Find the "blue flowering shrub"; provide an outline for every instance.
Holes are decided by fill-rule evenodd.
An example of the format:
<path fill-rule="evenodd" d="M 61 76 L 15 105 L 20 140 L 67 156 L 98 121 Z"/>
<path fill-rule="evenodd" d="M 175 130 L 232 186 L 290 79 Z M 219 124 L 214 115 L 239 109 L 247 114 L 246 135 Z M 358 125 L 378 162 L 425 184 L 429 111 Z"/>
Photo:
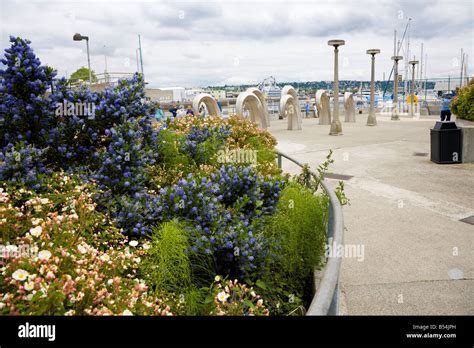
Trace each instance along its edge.
<path fill-rule="evenodd" d="M 1 80 L 0 87 L 0 145 L 2 149 L 11 144 L 22 141 L 26 144 L 45 145 L 48 138 L 47 130 L 51 127 L 53 121 L 52 114 L 53 109 L 51 103 L 43 96 L 50 86 L 55 73 L 52 69 L 41 65 L 40 61 L 29 46 L 29 41 L 18 38 L 10 37 L 11 47 L 5 50 L 5 58 L 0 60 L 6 67 L 0 71 Z"/>
<path fill-rule="evenodd" d="M 236 314 L 268 313 L 261 297 L 248 290 L 243 281 L 268 296 L 270 313 L 287 314 L 303 303 L 308 305 L 307 286 L 321 249 L 303 243 L 324 240 L 324 223 L 312 213 L 321 210 L 318 217 L 324 216 L 325 205 L 310 204 L 304 217 L 285 210 L 281 199 L 300 195 L 299 190 L 286 190 L 291 180 L 278 169 L 274 154 L 275 138 L 249 121 L 235 116 L 228 118 L 191 116 L 158 122 L 154 119 L 155 105 L 145 97 L 143 78 L 138 74 L 102 91 L 94 92 L 85 87 L 71 89 L 65 79 L 55 79 L 55 70 L 41 65 L 26 39 L 10 37 L 11 47 L 5 50 L 4 69 L 0 71 L 0 179 L 10 192 L 27 192 L 31 195 L 49 195 L 55 186 L 52 182 L 74 179 L 90 188 L 88 206 L 111 223 L 113 227 L 132 243 L 148 245 L 139 251 L 143 262 L 134 272 L 149 284 L 139 286 L 141 292 L 149 288 L 156 297 L 165 298 L 174 312 L 180 314 Z M 43 222 L 34 218 L 31 223 L 18 223 L 8 230 L 8 241 L 26 237 L 31 228 L 35 234 L 47 226 L 31 227 Z M 56 219 L 64 211 L 71 210 L 72 222 L 79 230 L 86 225 L 75 218 L 80 214 L 66 203 L 49 205 L 51 217 Z M 105 247 L 109 243 L 97 224 L 87 225 L 87 236 Z M 276 303 L 293 291 L 301 301 L 278 307 Z M 224 283 L 238 285 L 239 289 L 218 290 Z M 307 192 L 301 191 L 302 199 L 311 201 Z M 96 313 L 110 313 L 109 308 L 99 308 Z M 291 264 L 286 262 L 284 256 L 292 252 Z M 173 263 L 179 259 L 180 267 L 164 267 Z M 314 238 L 306 236 L 309 230 L 316 234 Z M 305 258 L 311 252 L 316 252 L 314 258 Z M 129 255 L 129 251 L 121 245 L 120 250 Z M 187 288 L 180 290 L 183 278 Z M 290 217 L 291 226 L 282 222 Z M 303 287 L 296 287 L 291 282 L 298 282 Z M 130 311 L 120 306 L 120 311 Z M 180 275 L 172 272 L 187 272 Z"/>

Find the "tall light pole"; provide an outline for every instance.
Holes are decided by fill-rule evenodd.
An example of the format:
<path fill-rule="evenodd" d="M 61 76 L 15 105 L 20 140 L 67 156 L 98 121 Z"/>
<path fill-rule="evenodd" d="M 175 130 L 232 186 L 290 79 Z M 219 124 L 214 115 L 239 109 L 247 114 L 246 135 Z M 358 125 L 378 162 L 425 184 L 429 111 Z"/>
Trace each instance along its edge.
<path fill-rule="evenodd" d="M 411 93 L 411 100 L 410 104 L 411 110 L 410 115 L 413 116 L 414 116 L 414 102 L 415 78 L 415 67 L 419 62 L 415 60 L 413 60 L 408 62 L 410 63 L 408 64 L 412 65 L 412 74 Z"/>
<path fill-rule="evenodd" d="M 391 119 L 392 120 L 399 120 L 398 111 L 398 61 L 403 59 L 403 57 L 401 56 L 392 56 L 391 59 L 394 60 L 394 85 L 393 98 L 394 108 L 392 112 Z"/>
<path fill-rule="evenodd" d="M 345 40 L 330 40 L 327 45 L 334 46 L 334 95 L 333 99 L 334 103 L 333 114 L 333 119 L 331 125 L 330 131 L 329 135 L 342 135 L 342 127 L 341 123 L 339 119 L 339 92 L 338 69 L 338 47 L 345 44 Z"/>
<path fill-rule="evenodd" d="M 73 35 L 73 40 L 76 41 L 86 40 L 87 52 L 88 63 L 89 75 L 89 83 L 91 86 L 92 82 L 92 78 L 90 62 L 89 43 L 89 37 L 87 36 L 82 36 L 81 34 L 77 33 Z"/>
<path fill-rule="evenodd" d="M 145 78 L 143 68 L 143 63 L 142 52 L 141 41 L 141 37 L 139 33 L 138 37 L 139 47 L 139 52 L 141 68 L 141 73 L 143 81 L 144 85 L 145 83 Z"/>
<path fill-rule="evenodd" d="M 109 82 L 108 81 L 107 72 L 107 56 L 104 52 L 104 58 L 105 62 L 104 73 L 105 83 Z M 106 45 L 104 45 L 104 50 L 106 47 Z"/>
<path fill-rule="evenodd" d="M 374 83 L 375 77 L 375 55 L 380 53 L 380 49 L 370 49 L 366 51 L 366 53 L 371 55 L 371 81 L 370 100 L 370 104 L 369 113 L 367 121 L 367 125 L 370 126 L 374 126 L 377 124 L 374 107 L 374 101 L 375 95 L 374 97 L 375 81 Z"/>

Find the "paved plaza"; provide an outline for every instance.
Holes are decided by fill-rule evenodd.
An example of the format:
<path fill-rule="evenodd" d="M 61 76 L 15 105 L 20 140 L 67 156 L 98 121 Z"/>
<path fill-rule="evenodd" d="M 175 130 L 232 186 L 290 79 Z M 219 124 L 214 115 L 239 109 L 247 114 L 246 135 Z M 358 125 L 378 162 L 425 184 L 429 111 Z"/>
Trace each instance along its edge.
<path fill-rule="evenodd" d="M 344 207 L 345 230 L 344 243 L 354 245 L 363 245 L 365 258 L 343 258 L 341 271 L 342 297 L 341 313 L 350 315 L 379 314 L 417 314 L 421 315 L 474 314 L 474 225 L 458 221 L 474 214 L 474 164 L 439 165 L 430 161 L 430 130 L 438 117 L 424 117 L 421 121 L 402 116 L 400 121 L 392 121 L 386 116 L 377 116 L 378 125 L 374 127 L 366 126 L 367 115 L 356 115 L 357 123 L 342 123 L 343 136 L 329 136 L 329 126 L 318 125 L 318 119 L 303 119 L 302 131 L 288 131 L 286 120 L 272 120 L 269 130 L 279 141 L 277 148 L 315 169 L 324 159 L 330 149 L 334 151 L 333 158 L 335 162 L 330 168 L 331 173 L 348 175 L 353 177 L 344 181 L 346 194 L 350 200 L 350 205 Z M 282 167 L 287 171 L 295 173 L 299 171 L 297 166 L 285 160 Z M 338 180 L 328 179 L 329 184 L 336 186 Z"/>

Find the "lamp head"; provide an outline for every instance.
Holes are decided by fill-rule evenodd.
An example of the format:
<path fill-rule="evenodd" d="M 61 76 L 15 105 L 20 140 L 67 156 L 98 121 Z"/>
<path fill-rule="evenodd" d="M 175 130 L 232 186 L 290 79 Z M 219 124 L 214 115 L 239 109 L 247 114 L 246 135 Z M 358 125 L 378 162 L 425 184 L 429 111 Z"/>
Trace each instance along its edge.
<path fill-rule="evenodd" d="M 419 61 L 415 60 L 411 61 L 409 61 L 409 64 L 414 65 L 415 65 L 419 63 Z"/>
<path fill-rule="evenodd" d="M 401 56 L 392 56 L 391 59 L 397 61 L 401 60 L 404 58 Z"/>
<path fill-rule="evenodd" d="M 328 43 L 328 45 L 333 46 L 337 48 L 339 46 L 345 45 L 345 41 L 343 40 L 329 40 Z"/>
<path fill-rule="evenodd" d="M 77 33 L 75 35 L 74 33 L 73 40 L 76 41 L 80 41 L 86 39 L 84 40 L 88 40 L 88 37 L 86 36 L 82 36 L 81 34 Z"/>
<path fill-rule="evenodd" d="M 380 49 L 369 49 L 365 52 L 368 54 L 375 55 L 375 54 L 379 54 L 381 52 Z"/>

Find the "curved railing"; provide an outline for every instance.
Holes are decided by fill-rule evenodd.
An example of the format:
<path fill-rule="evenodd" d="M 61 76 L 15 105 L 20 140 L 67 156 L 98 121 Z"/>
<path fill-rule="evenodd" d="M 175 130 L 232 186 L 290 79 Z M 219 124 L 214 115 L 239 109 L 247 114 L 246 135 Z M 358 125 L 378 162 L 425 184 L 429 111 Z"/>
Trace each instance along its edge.
<path fill-rule="evenodd" d="M 320 273 L 321 277 L 314 296 L 306 315 L 337 315 L 339 311 L 340 288 L 339 279 L 341 259 L 337 254 L 327 258 L 326 263 L 323 269 Z M 320 183 L 329 198 L 329 205 L 327 231 L 327 243 L 330 245 L 342 245 L 343 241 L 344 226 L 342 208 L 338 198 L 333 190 L 321 179 Z M 304 165 L 297 160 L 277 150 L 276 153 L 279 169 L 282 167 L 282 156 L 301 167 Z M 311 175 L 318 177 L 315 173 L 310 171 Z"/>

